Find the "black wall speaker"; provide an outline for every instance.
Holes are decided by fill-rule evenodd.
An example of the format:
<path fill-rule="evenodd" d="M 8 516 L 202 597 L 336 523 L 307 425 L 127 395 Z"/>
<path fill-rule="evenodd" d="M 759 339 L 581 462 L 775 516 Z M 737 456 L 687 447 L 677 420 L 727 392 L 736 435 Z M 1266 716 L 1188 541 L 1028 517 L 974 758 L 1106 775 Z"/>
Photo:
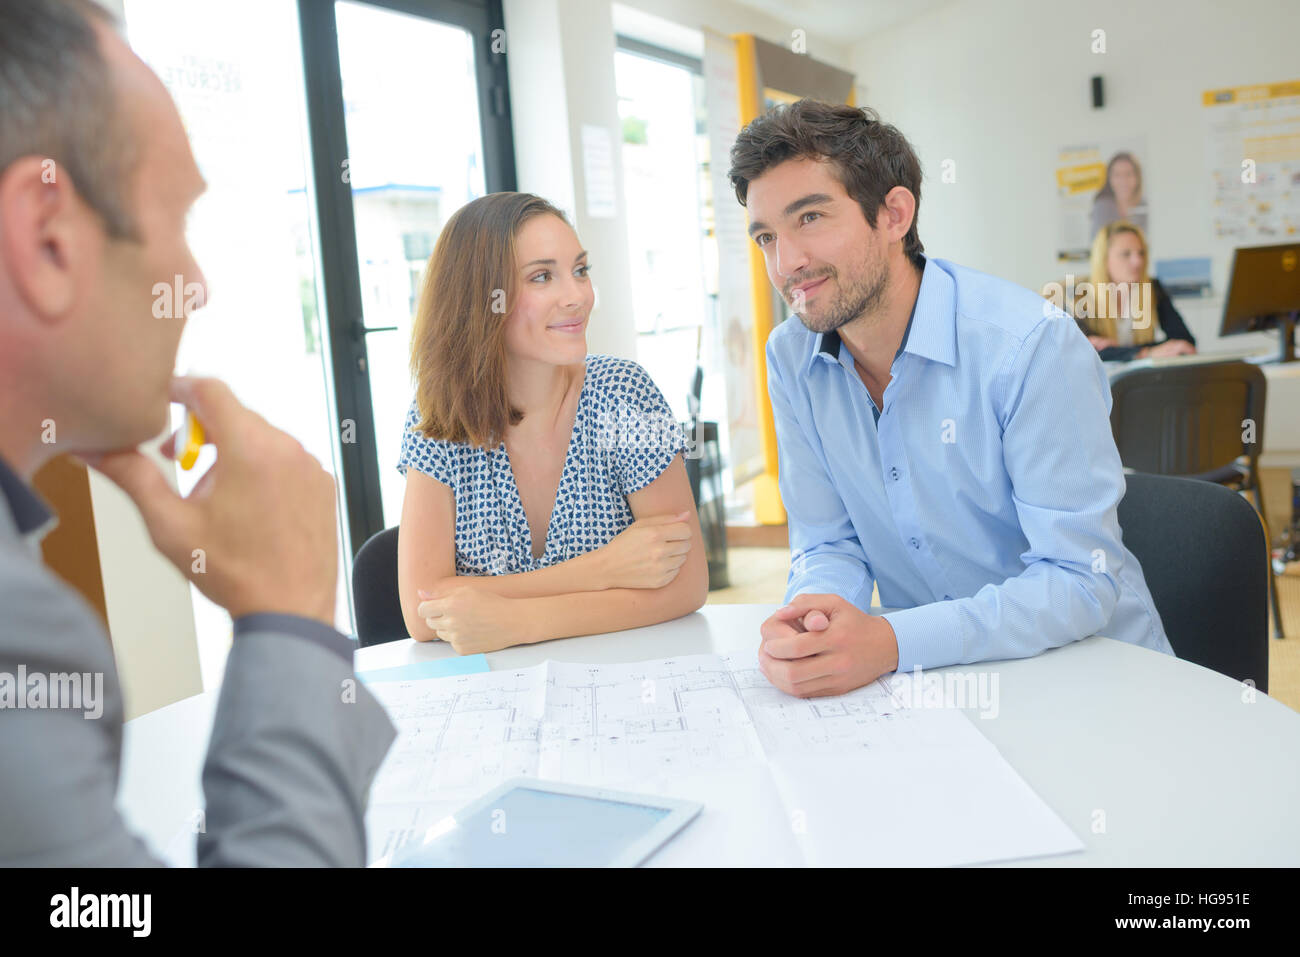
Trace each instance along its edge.
<path fill-rule="evenodd" d="M 1092 104 L 1093 108 L 1100 108 L 1104 106 L 1103 84 L 1103 78 L 1099 75 L 1091 77 L 1091 84 Z"/>

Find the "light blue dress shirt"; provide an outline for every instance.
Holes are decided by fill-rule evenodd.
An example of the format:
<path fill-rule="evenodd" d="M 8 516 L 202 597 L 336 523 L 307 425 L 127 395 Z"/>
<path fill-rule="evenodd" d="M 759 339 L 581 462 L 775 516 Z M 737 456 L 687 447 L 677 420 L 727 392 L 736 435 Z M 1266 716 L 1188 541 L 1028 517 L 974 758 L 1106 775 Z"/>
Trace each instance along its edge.
<path fill-rule="evenodd" d="M 1173 655 L 1136 558 L 1123 546 L 1115 509 L 1127 486 L 1109 424 L 1110 390 L 1103 364 L 1074 321 L 1035 293 L 1008 282 L 938 259 L 927 259 L 905 341 L 894 361 L 878 411 L 837 333 L 813 334 L 795 317 L 775 328 L 767 343 L 768 383 L 778 440 L 781 496 L 788 512 L 792 562 L 785 600 L 802 593 L 834 593 L 866 611 L 876 583 L 881 602 L 898 641 L 899 671 L 1032 655 L 1096 633 Z"/>

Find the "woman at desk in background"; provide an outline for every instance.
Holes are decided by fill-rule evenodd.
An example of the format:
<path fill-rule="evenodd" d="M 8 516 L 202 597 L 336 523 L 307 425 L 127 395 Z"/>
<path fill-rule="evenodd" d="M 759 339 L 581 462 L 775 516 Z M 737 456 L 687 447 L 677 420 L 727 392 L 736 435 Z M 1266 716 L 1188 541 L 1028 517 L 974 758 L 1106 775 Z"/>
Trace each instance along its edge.
<path fill-rule="evenodd" d="M 1076 300 L 1074 315 L 1103 361 L 1110 361 L 1196 353 L 1194 339 L 1166 291 L 1148 272 L 1148 248 L 1141 228 L 1121 219 L 1098 230 L 1091 250 L 1089 286 L 1083 298 Z M 1157 328 L 1165 333 L 1166 341 L 1155 343 Z"/>
<path fill-rule="evenodd" d="M 505 192 L 481 197 L 458 210 L 444 226 L 425 274 L 413 325 L 411 364 L 417 392 L 406 419 L 398 468 L 407 478 L 398 541 L 398 582 L 405 625 L 416 640 L 447 639 L 460 654 L 494 651 L 505 646 L 656 624 L 697 610 L 707 597 L 707 566 L 701 531 L 683 460 L 684 434 L 659 390 L 638 363 L 606 355 L 587 355 L 585 329 L 595 301 L 587 255 L 561 211 L 537 196 Z"/>

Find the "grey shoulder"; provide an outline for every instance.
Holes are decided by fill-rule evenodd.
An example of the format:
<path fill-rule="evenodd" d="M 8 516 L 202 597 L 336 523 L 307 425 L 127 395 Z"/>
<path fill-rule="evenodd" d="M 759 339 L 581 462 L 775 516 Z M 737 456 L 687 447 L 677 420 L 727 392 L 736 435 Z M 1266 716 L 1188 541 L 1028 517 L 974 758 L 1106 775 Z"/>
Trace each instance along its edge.
<path fill-rule="evenodd" d="M 115 668 L 112 649 L 102 621 L 86 600 L 75 590 L 19 548 L 6 544 L 0 547 L 0 607 L 5 611 L 0 617 L 0 660 L 27 664 L 29 668 L 36 664 L 50 671 L 106 671 Z"/>

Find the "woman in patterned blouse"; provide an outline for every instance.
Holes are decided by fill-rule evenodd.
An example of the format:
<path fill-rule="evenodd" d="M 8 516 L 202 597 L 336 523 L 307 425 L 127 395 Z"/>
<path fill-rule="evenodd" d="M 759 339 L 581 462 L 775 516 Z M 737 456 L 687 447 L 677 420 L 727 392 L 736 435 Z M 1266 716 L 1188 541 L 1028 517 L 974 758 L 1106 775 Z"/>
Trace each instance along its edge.
<path fill-rule="evenodd" d="M 425 274 L 413 327 L 411 364 L 417 391 L 407 418 L 399 464 L 407 482 L 399 534 L 399 583 L 404 619 L 413 638 L 448 640 L 461 655 L 524 643 L 645 626 L 690 613 L 705 603 L 708 573 L 701 532 L 683 461 L 684 437 L 662 393 L 634 361 L 587 353 L 585 330 L 595 300 L 586 253 L 561 211 L 531 194 L 503 192 L 479 198 L 455 212 L 443 229 Z"/>

